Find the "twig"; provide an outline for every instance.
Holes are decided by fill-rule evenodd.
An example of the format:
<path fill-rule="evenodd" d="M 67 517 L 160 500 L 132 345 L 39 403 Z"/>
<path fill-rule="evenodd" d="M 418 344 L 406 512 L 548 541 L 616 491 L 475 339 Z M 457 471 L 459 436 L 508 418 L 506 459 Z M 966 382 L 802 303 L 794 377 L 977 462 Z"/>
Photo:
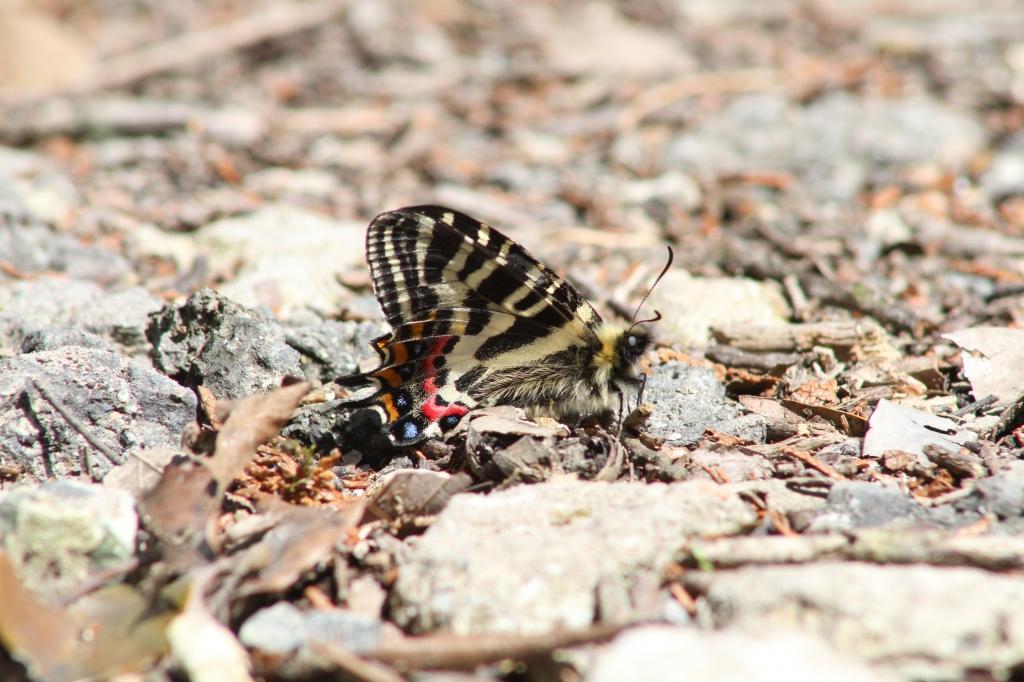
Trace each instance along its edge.
<path fill-rule="evenodd" d="M 782 370 L 801 361 L 801 356 L 795 353 L 767 352 L 761 353 L 748 351 L 724 345 L 715 345 L 707 348 L 705 355 L 708 359 L 728 367 L 754 369 L 769 372 Z"/>
<path fill-rule="evenodd" d="M 829 465 L 809 454 L 792 447 L 784 447 L 780 449 L 780 454 L 787 456 L 802 462 L 813 469 L 814 469 L 834 480 L 846 480 L 846 478 Z"/>
<path fill-rule="evenodd" d="M 697 604 L 693 597 L 686 590 L 683 586 L 677 583 L 671 583 L 668 588 L 670 593 L 687 613 L 691 616 L 696 616 L 698 612 Z"/>
<path fill-rule="evenodd" d="M 830 491 L 833 485 L 833 481 L 813 478 L 794 478 L 786 481 L 786 488 L 795 492 L 801 494 L 824 498 L 827 498 Z"/>
<path fill-rule="evenodd" d="M 1022 392 L 1003 410 L 996 425 L 989 431 L 988 438 L 993 441 L 997 442 L 1012 432 L 1024 423 L 1024 392 Z"/>
<path fill-rule="evenodd" d="M 92 435 L 87 427 L 73 415 L 35 379 L 30 378 L 28 382 L 48 404 L 52 406 L 65 420 L 74 429 L 95 449 L 103 455 L 115 466 L 124 464 L 124 460 Z"/>
<path fill-rule="evenodd" d="M 313 28 L 330 20 L 348 6 L 348 0 L 312 0 L 301 3 L 277 3 L 266 10 L 238 18 L 222 25 L 195 31 L 154 44 L 114 58 L 100 65 L 97 76 L 69 88 L 64 94 L 81 94 L 132 85 L 150 76 L 187 67 L 220 55 L 238 50 L 270 39 L 277 38 Z"/>
<path fill-rule="evenodd" d="M 798 277 L 795 274 L 791 273 L 785 276 L 782 281 L 786 294 L 790 301 L 794 314 L 795 318 L 801 321 L 805 321 L 809 318 L 812 307 L 799 281 Z"/>
<path fill-rule="evenodd" d="M 668 106 L 685 98 L 713 94 L 728 94 L 750 92 L 763 92 L 781 89 L 781 80 L 779 72 L 773 69 L 753 68 L 722 72 L 709 72 L 689 74 L 668 82 L 659 84 L 636 95 L 620 116 L 619 129 L 628 131 L 634 128 L 651 115 Z"/>
<path fill-rule="evenodd" d="M 91 445 L 100 452 L 114 465 L 122 465 L 126 461 L 107 447 L 101 442 L 93 438 L 87 427 L 78 420 L 54 397 L 35 379 L 29 379 L 30 383 L 49 404 Z M 128 451 L 127 456 L 137 460 L 158 474 L 163 472 L 163 468 L 150 461 L 139 452 Z M 86 467 L 90 474 L 88 461 L 85 461 Z"/>
<path fill-rule="evenodd" d="M 824 346 L 839 350 L 857 347 L 864 356 L 879 356 L 892 357 L 896 352 L 890 342 L 888 335 L 878 323 L 869 319 L 856 320 L 833 320 L 785 325 L 771 324 L 727 324 L 712 326 L 711 333 L 717 343 L 748 351 L 759 352 L 777 351 L 788 352 L 809 350 L 816 346 Z"/>
<path fill-rule="evenodd" d="M 962 488 L 958 488 L 937 497 L 931 498 L 916 496 L 914 499 L 921 505 L 925 507 L 937 507 L 955 502 L 970 496 L 976 491 L 976 486 L 972 481 L 968 481 Z"/>
<path fill-rule="evenodd" d="M 799 278 L 805 290 L 825 304 L 829 304 L 857 312 L 862 312 L 874 318 L 891 329 L 917 335 L 926 322 L 919 318 L 901 303 L 882 291 L 863 282 L 849 285 L 843 285 L 811 273 L 807 273 Z"/>
<path fill-rule="evenodd" d="M 997 395 L 989 395 L 981 399 L 973 401 L 950 413 L 949 416 L 956 417 L 963 417 L 969 414 L 976 413 L 998 401 Z"/>
<path fill-rule="evenodd" d="M 346 678 L 350 677 L 360 682 L 402 682 L 406 679 L 390 667 L 373 661 L 369 661 L 362 658 L 336 644 L 314 638 L 309 643 L 312 651 L 332 663 L 339 671 L 344 673 Z"/>
<path fill-rule="evenodd" d="M 430 669 L 469 670 L 478 666 L 506 659 L 527 659 L 547 654 L 556 649 L 607 640 L 623 629 L 625 625 L 597 625 L 581 630 L 558 631 L 534 635 L 485 635 L 469 636 L 439 635 L 405 639 L 398 642 L 380 647 L 369 655 L 377 660 L 390 663 L 404 670 Z"/>

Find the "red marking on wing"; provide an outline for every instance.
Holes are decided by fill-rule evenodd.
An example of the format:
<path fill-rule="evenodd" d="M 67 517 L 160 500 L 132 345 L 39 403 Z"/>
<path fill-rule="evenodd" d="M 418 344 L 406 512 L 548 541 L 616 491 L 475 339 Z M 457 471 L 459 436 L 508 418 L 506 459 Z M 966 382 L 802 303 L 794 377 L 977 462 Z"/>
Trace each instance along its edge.
<path fill-rule="evenodd" d="M 435 366 L 435 361 L 437 357 L 443 354 L 444 347 L 451 337 L 447 336 L 443 336 L 438 338 L 422 362 L 422 369 L 424 377 L 423 387 L 426 394 L 432 396 L 436 394 L 438 390 L 435 380 L 437 369 Z"/>
<path fill-rule="evenodd" d="M 421 407 L 422 412 L 427 419 L 433 422 L 448 416 L 454 415 L 461 418 L 468 412 L 468 408 L 458 403 L 453 403 L 445 405 L 438 404 L 436 395 L 432 395 Z"/>
<path fill-rule="evenodd" d="M 442 355 L 444 347 L 450 340 L 451 336 L 444 336 L 437 339 L 430 351 L 422 362 L 422 367 L 424 376 L 423 387 L 424 391 L 430 398 L 421 405 L 422 414 L 430 421 L 434 422 L 448 416 L 454 415 L 460 418 L 468 412 L 468 408 L 457 403 L 442 405 L 438 403 L 437 393 L 439 388 L 436 384 L 437 369 L 435 365 L 436 358 Z"/>

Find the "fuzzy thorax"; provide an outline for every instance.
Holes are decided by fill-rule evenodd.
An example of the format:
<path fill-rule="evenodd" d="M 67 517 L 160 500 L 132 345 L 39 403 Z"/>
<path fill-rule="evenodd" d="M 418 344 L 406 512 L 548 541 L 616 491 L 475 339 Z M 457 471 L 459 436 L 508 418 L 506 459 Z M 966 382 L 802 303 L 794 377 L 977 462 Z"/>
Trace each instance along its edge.
<path fill-rule="evenodd" d="M 596 347 L 591 362 L 595 384 L 604 387 L 610 386 L 613 377 L 622 366 L 622 358 L 619 351 L 621 347 L 625 329 L 618 324 L 608 323 L 603 323 L 595 331 L 599 343 Z"/>

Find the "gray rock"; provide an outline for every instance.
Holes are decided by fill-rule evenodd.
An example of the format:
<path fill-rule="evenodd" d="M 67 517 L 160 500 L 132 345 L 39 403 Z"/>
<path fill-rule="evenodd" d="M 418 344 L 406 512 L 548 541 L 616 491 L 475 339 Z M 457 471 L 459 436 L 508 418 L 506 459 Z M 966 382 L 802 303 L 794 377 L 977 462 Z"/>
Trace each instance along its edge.
<path fill-rule="evenodd" d="M 991 476 L 977 481 L 976 494 L 957 507 L 974 509 L 994 515 L 1004 530 L 1024 534 L 1024 461 L 1014 461 L 1005 469 Z"/>
<path fill-rule="evenodd" d="M 652 585 L 656 598 L 661 572 L 693 534 L 733 534 L 757 524 L 756 513 L 726 486 L 713 486 L 703 482 L 670 484 L 602 483 L 561 480 L 528 486 L 520 486 L 488 495 L 457 494 L 429 529 L 399 562 L 399 577 L 392 594 L 391 614 L 398 624 L 415 632 L 443 629 L 458 633 L 503 632 L 544 632 L 556 627 L 572 628 L 590 625 L 598 613 L 626 618 L 650 616 L 644 591 Z"/>
<path fill-rule="evenodd" d="M 1003 151 L 993 159 L 988 169 L 980 178 L 980 186 L 989 198 L 998 201 L 1013 196 L 1024 195 L 1024 150 Z"/>
<path fill-rule="evenodd" d="M 370 345 L 371 340 L 383 333 L 384 327 L 378 323 L 358 322 L 318 321 L 317 323 L 299 326 L 285 326 L 284 331 L 287 343 L 302 355 L 301 361 L 305 377 L 310 380 L 328 381 L 358 372 L 361 362 L 377 358 Z"/>
<path fill-rule="evenodd" d="M 892 525 L 914 525 L 922 522 L 927 516 L 926 510 L 910 498 L 904 491 L 874 483 L 855 481 L 840 481 L 834 484 L 829 493 L 827 505 L 809 527 L 809 532 L 846 532 L 854 529 Z"/>
<path fill-rule="evenodd" d="M 73 327 L 79 311 L 95 303 L 102 295 L 102 288 L 88 281 L 50 277 L 43 278 L 23 280 L 3 284 L 0 288 L 0 352 L 12 353 L 13 349 L 20 347 L 26 335 L 31 332 L 50 327 Z"/>
<path fill-rule="evenodd" d="M 652 293 L 649 300 L 650 308 L 662 311 L 666 316 L 656 325 L 659 336 L 672 342 L 693 346 L 706 346 L 711 340 L 713 327 L 740 324 L 786 324 L 790 315 L 789 307 L 777 284 L 744 278 L 708 277 L 693 277 L 681 270 L 669 271 Z"/>
<path fill-rule="evenodd" d="M 279 324 L 208 289 L 195 293 L 179 306 L 168 306 L 152 317 L 147 336 L 153 347 L 153 359 L 156 367 L 184 385 L 191 387 L 203 385 L 210 389 L 216 397 L 233 399 L 271 390 L 279 386 L 285 376 L 303 376 L 299 353 L 287 344 L 284 331 Z"/>
<path fill-rule="evenodd" d="M 286 438 L 313 445 L 321 452 L 329 452 L 343 443 L 342 436 L 352 415 L 352 411 L 341 407 L 342 400 L 333 400 L 329 402 L 299 406 L 289 423 L 282 428 L 281 435 Z"/>
<path fill-rule="evenodd" d="M 7 184 L 15 177 L 43 173 L 52 169 L 53 161 L 46 156 L 14 147 L 0 146 L 0 176 L 2 180 L 0 186 Z"/>
<path fill-rule="evenodd" d="M 642 680 L 646 682 L 675 682 L 679 680 L 698 680 L 705 682 L 777 682 L 782 672 L 786 682 L 888 682 L 899 678 L 867 666 L 837 652 L 820 639 L 797 634 L 768 632 L 752 634 L 731 631 L 710 632 L 687 628 L 652 625 L 629 630 L 619 636 L 597 654 L 594 664 L 585 678 L 586 682 L 621 682 L 625 680 Z"/>
<path fill-rule="evenodd" d="M 25 477 L 33 479 L 74 476 L 86 473 L 85 464 L 96 478 L 102 477 L 113 465 L 86 437 L 99 443 L 120 458 L 128 451 L 179 444 L 183 429 L 195 419 L 196 400 L 193 394 L 171 380 L 110 350 L 75 346 L 64 346 L 52 350 L 22 354 L 0 362 L 0 462 L 20 469 Z M 53 405 L 54 401 L 79 424 L 74 424 Z"/>
<path fill-rule="evenodd" d="M 118 253 L 97 245 L 83 243 L 70 234 L 57 232 L 46 226 L 35 223 L 25 224 L 19 220 L 3 220 L 0 215 L 0 253 L 3 259 L 13 264 L 22 272 L 29 273 L 61 272 L 74 279 L 87 280 L 106 285 L 121 281 L 130 275 L 131 267 L 127 260 Z"/>
<path fill-rule="evenodd" d="M 742 437 L 752 442 L 764 442 L 766 435 L 766 420 L 760 415 L 746 414 L 737 404 L 727 400 L 724 388 L 710 368 L 691 367 L 679 363 L 672 362 L 654 367 L 652 376 L 648 379 L 644 400 L 653 404 L 656 409 L 647 423 L 647 430 L 651 433 L 665 438 L 669 445 L 691 445 L 699 440 L 706 428 Z"/>
<path fill-rule="evenodd" d="M 724 446 L 713 445 L 711 446 L 698 448 L 690 452 L 685 463 L 689 473 L 688 478 L 715 480 L 708 471 L 718 471 L 725 475 L 725 480 L 734 482 L 772 479 L 776 469 L 767 457 L 746 449 Z"/>
<path fill-rule="evenodd" d="M 79 583 L 90 575 L 127 562 L 134 555 L 137 530 L 137 517 L 132 496 L 126 492 L 80 482 L 63 480 L 46 482 L 37 487 L 25 486 L 0 494 L 0 545 L 18 568 L 19 577 L 27 587 L 49 598 Z"/>
<path fill-rule="evenodd" d="M 200 253 L 207 256 L 212 273 L 226 275 L 226 282 L 217 289 L 224 295 L 246 306 L 268 306 L 284 319 L 294 312 L 311 309 L 325 316 L 337 313 L 352 296 L 351 292 L 338 281 L 337 274 L 347 269 L 363 268 L 366 225 L 362 223 L 334 221 L 316 213 L 285 205 L 268 205 L 248 215 L 225 218 L 207 225 L 196 233 L 195 241 Z"/>
<path fill-rule="evenodd" d="M 82 310 L 76 316 L 76 322 L 87 330 L 112 340 L 130 350 L 149 345 L 145 335 L 150 315 L 162 308 L 163 302 L 137 286 L 103 296 L 93 304 Z"/>
<path fill-rule="evenodd" d="M 249 174 L 245 177 L 245 187 L 263 195 L 285 201 L 294 201 L 309 198 L 328 200 L 339 193 L 341 189 L 338 176 L 325 170 L 313 169 L 293 169 L 278 167 L 272 167 Z"/>
<path fill-rule="evenodd" d="M 972 568 L 942 568 L 927 566 L 882 566 L 863 563 L 824 562 L 810 565 L 749 567 L 728 571 L 686 573 L 685 584 L 702 597 L 716 626 L 756 634 L 795 630 L 823 637 L 841 652 L 870 662 L 882 664 L 905 679 L 963 679 L 969 669 L 991 670 L 997 679 L 1024 660 L 1024 580 L 1014 575 L 1003 575 Z"/>
<path fill-rule="evenodd" d="M 617 184 L 616 191 L 626 204 L 639 205 L 657 202 L 687 211 L 695 210 L 700 207 L 703 199 L 701 188 L 693 177 L 679 171 L 671 171 L 654 178 L 635 180 Z"/>
<path fill-rule="evenodd" d="M 0 170 L 0 225 L 4 225 L 27 222 L 31 220 L 27 208 L 11 182 Z"/>
<path fill-rule="evenodd" d="M 921 162 L 957 165 L 965 163 L 985 143 L 985 132 L 977 121 L 932 99 L 920 97 L 899 99 L 864 99 L 841 93 L 827 96 L 804 108 L 793 105 L 785 95 L 753 95 L 740 98 L 696 129 L 675 139 L 668 152 L 669 163 L 687 171 L 721 172 L 749 169 L 780 168 L 805 174 L 808 187 L 822 199 L 845 200 L 853 198 L 871 170 L 881 167 Z"/>
<path fill-rule="evenodd" d="M 27 337 L 35 332 L 51 329 L 75 329 L 87 331 L 126 347 L 129 352 L 136 351 L 147 343 L 144 334 L 150 313 L 160 309 L 161 302 L 141 288 L 135 287 L 107 294 L 91 281 L 51 277 L 42 278 L 0 284 L 0 350 L 6 349 L 8 353 L 22 345 Z"/>
<path fill-rule="evenodd" d="M 380 634 L 381 624 L 380 620 L 340 609 L 302 611 L 289 602 L 279 602 L 270 607 L 259 610 L 247 619 L 239 631 L 239 639 L 245 645 L 269 654 L 284 655 L 293 654 L 307 648 L 313 639 L 337 645 L 355 653 L 367 651 L 376 647 Z"/>
<path fill-rule="evenodd" d="M 47 351 L 68 346 L 76 346 L 86 348 L 104 349 L 114 351 L 114 347 L 111 343 L 97 335 L 80 329 L 56 327 L 48 327 L 43 329 L 28 332 L 22 341 L 20 349 L 20 353 L 29 353 Z"/>

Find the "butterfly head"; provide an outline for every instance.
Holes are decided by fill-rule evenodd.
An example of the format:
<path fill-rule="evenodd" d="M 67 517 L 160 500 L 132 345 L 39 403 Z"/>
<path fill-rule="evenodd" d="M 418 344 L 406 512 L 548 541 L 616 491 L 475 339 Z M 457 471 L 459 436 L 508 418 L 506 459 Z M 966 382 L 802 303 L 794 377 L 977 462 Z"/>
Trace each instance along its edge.
<path fill-rule="evenodd" d="M 613 365 L 620 378 L 629 378 L 631 369 L 636 362 L 649 348 L 652 344 L 652 338 L 650 332 L 641 325 L 662 320 L 660 311 L 654 310 L 654 317 L 641 320 L 636 319 L 644 303 L 670 268 L 674 259 L 674 253 L 670 245 L 668 251 L 668 259 L 663 269 L 639 303 L 634 314 L 630 325 L 617 339 L 615 345 L 615 355 Z"/>
<path fill-rule="evenodd" d="M 616 348 L 616 354 L 619 361 L 617 365 L 621 368 L 627 369 L 632 367 L 636 362 L 650 347 L 652 343 L 652 338 L 650 332 L 641 326 L 632 326 L 621 335 Z"/>

